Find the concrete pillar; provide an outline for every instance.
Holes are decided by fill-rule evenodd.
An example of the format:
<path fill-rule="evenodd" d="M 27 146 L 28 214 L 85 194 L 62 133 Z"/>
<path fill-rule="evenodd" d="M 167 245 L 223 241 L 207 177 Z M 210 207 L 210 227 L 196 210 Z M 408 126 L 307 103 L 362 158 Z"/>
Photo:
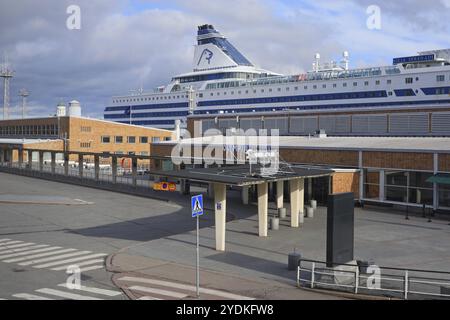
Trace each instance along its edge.
<path fill-rule="evenodd" d="M 218 251 L 225 251 L 225 245 L 226 223 L 226 185 L 215 183 L 214 186 L 215 217 L 216 249 Z"/>
<path fill-rule="evenodd" d="M 54 174 L 56 173 L 56 152 L 51 152 L 51 173 Z"/>
<path fill-rule="evenodd" d="M 379 175 L 379 200 L 381 201 L 385 201 L 385 172 L 384 170 L 380 170 Z"/>
<path fill-rule="evenodd" d="M 274 183 L 270 182 L 268 184 L 268 191 L 269 201 L 272 201 L 274 198 Z"/>
<path fill-rule="evenodd" d="M 299 195 L 299 215 L 300 223 L 304 223 L 304 184 L 305 186 L 304 179 L 302 178 L 298 180 L 299 188 L 298 197 Z"/>
<path fill-rule="evenodd" d="M 111 159 L 112 165 L 111 163 L 112 169 L 112 183 L 117 183 L 117 158 L 116 156 L 112 156 Z"/>
<path fill-rule="evenodd" d="M 132 163 L 132 183 L 133 187 L 136 187 L 137 185 L 137 168 L 138 162 L 137 158 L 132 157 L 134 158 L 131 159 Z"/>
<path fill-rule="evenodd" d="M 180 179 L 180 194 L 183 195 L 185 194 L 186 185 L 185 180 L 186 179 Z"/>
<path fill-rule="evenodd" d="M 84 158 L 83 154 L 79 154 L 78 156 L 79 172 L 79 177 L 82 178 L 83 178 L 84 162 Z"/>
<path fill-rule="evenodd" d="M 360 172 L 359 181 L 359 199 L 361 202 L 364 197 L 364 177 L 363 158 L 363 152 L 361 151 L 359 151 L 359 168 Z"/>
<path fill-rule="evenodd" d="M 290 180 L 290 194 L 291 216 L 291 227 L 295 228 L 299 227 L 299 214 L 300 210 L 299 203 L 300 196 L 299 195 L 299 179 L 292 179 L 294 180 Z"/>
<path fill-rule="evenodd" d="M 242 189 L 242 202 L 244 205 L 248 205 L 249 203 L 249 187 L 247 186 L 243 186 Z"/>
<path fill-rule="evenodd" d="M 23 151 L 22 149 L 18 149 L 18 158 L 19 168 L 22 168 L 24 160 Z"/>
<path fill-rule="evenodd" d="M 67 176 L 69 175 L 69 155 L 66 151 L 64 154 L 64 175 Z"/>
<path fill-rule="evenodd" d="M 8 166 L 11 167 L 12 167 L 13 161 L 13 151 L 12 149 L 8 149 L 7 152 L 7 156 Z"/>
<path fill-rule="evenodd" d="M 268 183 L 262 183 L 264 184 L 260 184 L 257 186 L 258 192 L 258 211 L 259 231 L 259 236 L 262 237 L 267 237 L 268 223 Z"/>
<path fill-rule="evenodd" d="M 439 198 L 438 185 L 435 183 L 433 183 L 433 209 L 436 210 L 439 208 Z M 433 156 L 433 173 L 436 174 L 438 173 L 439 169 L 439 154 L 435 153 Z"/>
<path fill-rule="evenodd" d="M 27 154 L 27 158 L 29 170 L 32 170 L 32 160 L 33 152 L 30 150 L 28 150 Z"/>
<path fill-rule="evenodd" d="M 180 193 L 183 195 L 189 195 L 190 193 L 190 183 L 189 181 L 185 179 L 181 179 L 180 182 Z"/>
<path fill-rule="evenodd" d="M 99 180 L 100 170 L 100 156 L 98 155 L 94 155 L 94 166 L 95 176 L 95 180 L 97 181 Z"/>
<path fill-rule="evenodd" d="M 277 181 L 276 186 L 276 201 L 277 209 L 283 208 L 284 206 L 284 181 Z"/>
<path fill-rule="evenodd" d="M 39 171 L 43 172 L 41 171 L 43 171 L 44 163 L 44 153 L 43 151 L 39 151 Z"/>
<path fill-rule="evenodd" d="M 215 198 L 214 197 L 214 184 L 210 183 L 209 185 L 208 183 L 207 197 L 211 199 Z"/>

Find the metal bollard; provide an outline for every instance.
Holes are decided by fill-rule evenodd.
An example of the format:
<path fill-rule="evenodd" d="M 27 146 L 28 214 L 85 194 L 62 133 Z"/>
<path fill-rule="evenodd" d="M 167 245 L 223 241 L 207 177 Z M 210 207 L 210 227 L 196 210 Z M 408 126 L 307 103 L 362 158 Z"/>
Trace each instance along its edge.
<path fill-rule="evenodd" d="M 279 218 L 273 217 L 271 219 L 271 230 L 279 230 Z"/>
<path fill-rule="evenodd" d="M 298 267 L 299 263 L 301 259 L 301 254 L 294 251 L 294 252 L 289 254 L 288 257 L 288 270 L 291 271 L 296 270 Z"/>
<path fill-rule="evenodd" d="M 306 217 L 309 218 L 313 218 L 314 216 L 314 211 L 313 207 L 306 207 Z"/>
<path fill-rule="evenodd" d="M 286 213 L 286 208 L 279 208 L 278 210 L 278 214 L 280 219 L 285 219 L 287 214 Z"/>

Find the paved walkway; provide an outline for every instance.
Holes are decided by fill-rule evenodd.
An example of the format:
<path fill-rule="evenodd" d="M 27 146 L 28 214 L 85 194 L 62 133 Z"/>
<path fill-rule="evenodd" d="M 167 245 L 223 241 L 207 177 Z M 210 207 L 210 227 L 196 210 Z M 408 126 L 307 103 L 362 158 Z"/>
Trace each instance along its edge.
<path fill-rule="evenodd" d="M 128 254 L 125 249 L 125 253 L 118 253 L 109 257 L 107 264 L 108 271 L 116 272 L 112 281 L 132 299 L 151 300 L 196 299 L 195 268 L 177 263 Z M 207 300 L 318 300 L 340 299 L 336 296 L 328 295 L 296 288 L 295 286 L 272 280 L 259 278 L 240 277 L 232 274 L 203 269 L 201 269 L 200 299 Z"/>

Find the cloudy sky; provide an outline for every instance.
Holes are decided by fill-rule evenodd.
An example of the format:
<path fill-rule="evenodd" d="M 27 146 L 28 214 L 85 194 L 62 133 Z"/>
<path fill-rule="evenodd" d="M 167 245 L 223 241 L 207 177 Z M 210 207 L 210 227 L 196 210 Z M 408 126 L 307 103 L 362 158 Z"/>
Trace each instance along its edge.
<path fill-rule="evenodd" d="M 280 73 L 294 74 L 310 70 L 315 51 L 320 52 L 324 60 L 338 60 L 345 49 L 351 53 L 351 67 L 391 64 L 393 56 L 412 55 L 421 50 L 450 48 L 450 0 L 267 0 L 64 0 L 0 0 L 0 52 L 7 54 L 15 72 L 11 85 L 12 118 L 20 115 L 18 91 L 22 88 L 30 90 L 29 107 L 31 116 L 45 116 L 53 113 L 58 101 L 81 100 L 84 115 L 101 118 L 104 108 L 109 102 L 111 96 L 125 94 L 142 86 L 148 89 L 167 83 L 173 75 L 191 71 L 197 25 L 208 23 L 214 25 L 257 66 Z M 81 30 L 70 30 L 66 27 L 67 9 L 71 4 L 81 7 Z M 367 7 L 377 5 L 381 10 L 381 29 L 369 29 Z"/>

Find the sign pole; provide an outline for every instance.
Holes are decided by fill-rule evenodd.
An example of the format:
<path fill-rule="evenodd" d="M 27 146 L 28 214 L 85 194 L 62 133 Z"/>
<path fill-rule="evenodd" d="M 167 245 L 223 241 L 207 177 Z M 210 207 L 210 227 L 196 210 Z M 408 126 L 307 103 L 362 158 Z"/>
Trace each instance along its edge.
<path fill-rule="evenodd" d="M 199 263 L 199 216 L 198 214 L 196 218 L 197 222 L 197 234 L 196 253 L 196 290 L 197 298 L 201 297 L 200 296 L 199 289 L 200 276 Z"/>
<path fill-rule="evenodd" d="M 193 196 L 191 199 L 192 217 L 197 219 L 196 220 L 196 294 L 198 299 L 200 296 L 199 290 L 200 284 L 200 280 L 199 257 L 199 216 L 204 214 L 203 205 L 203 198 L 202 194 L 197 196 Z"/>

